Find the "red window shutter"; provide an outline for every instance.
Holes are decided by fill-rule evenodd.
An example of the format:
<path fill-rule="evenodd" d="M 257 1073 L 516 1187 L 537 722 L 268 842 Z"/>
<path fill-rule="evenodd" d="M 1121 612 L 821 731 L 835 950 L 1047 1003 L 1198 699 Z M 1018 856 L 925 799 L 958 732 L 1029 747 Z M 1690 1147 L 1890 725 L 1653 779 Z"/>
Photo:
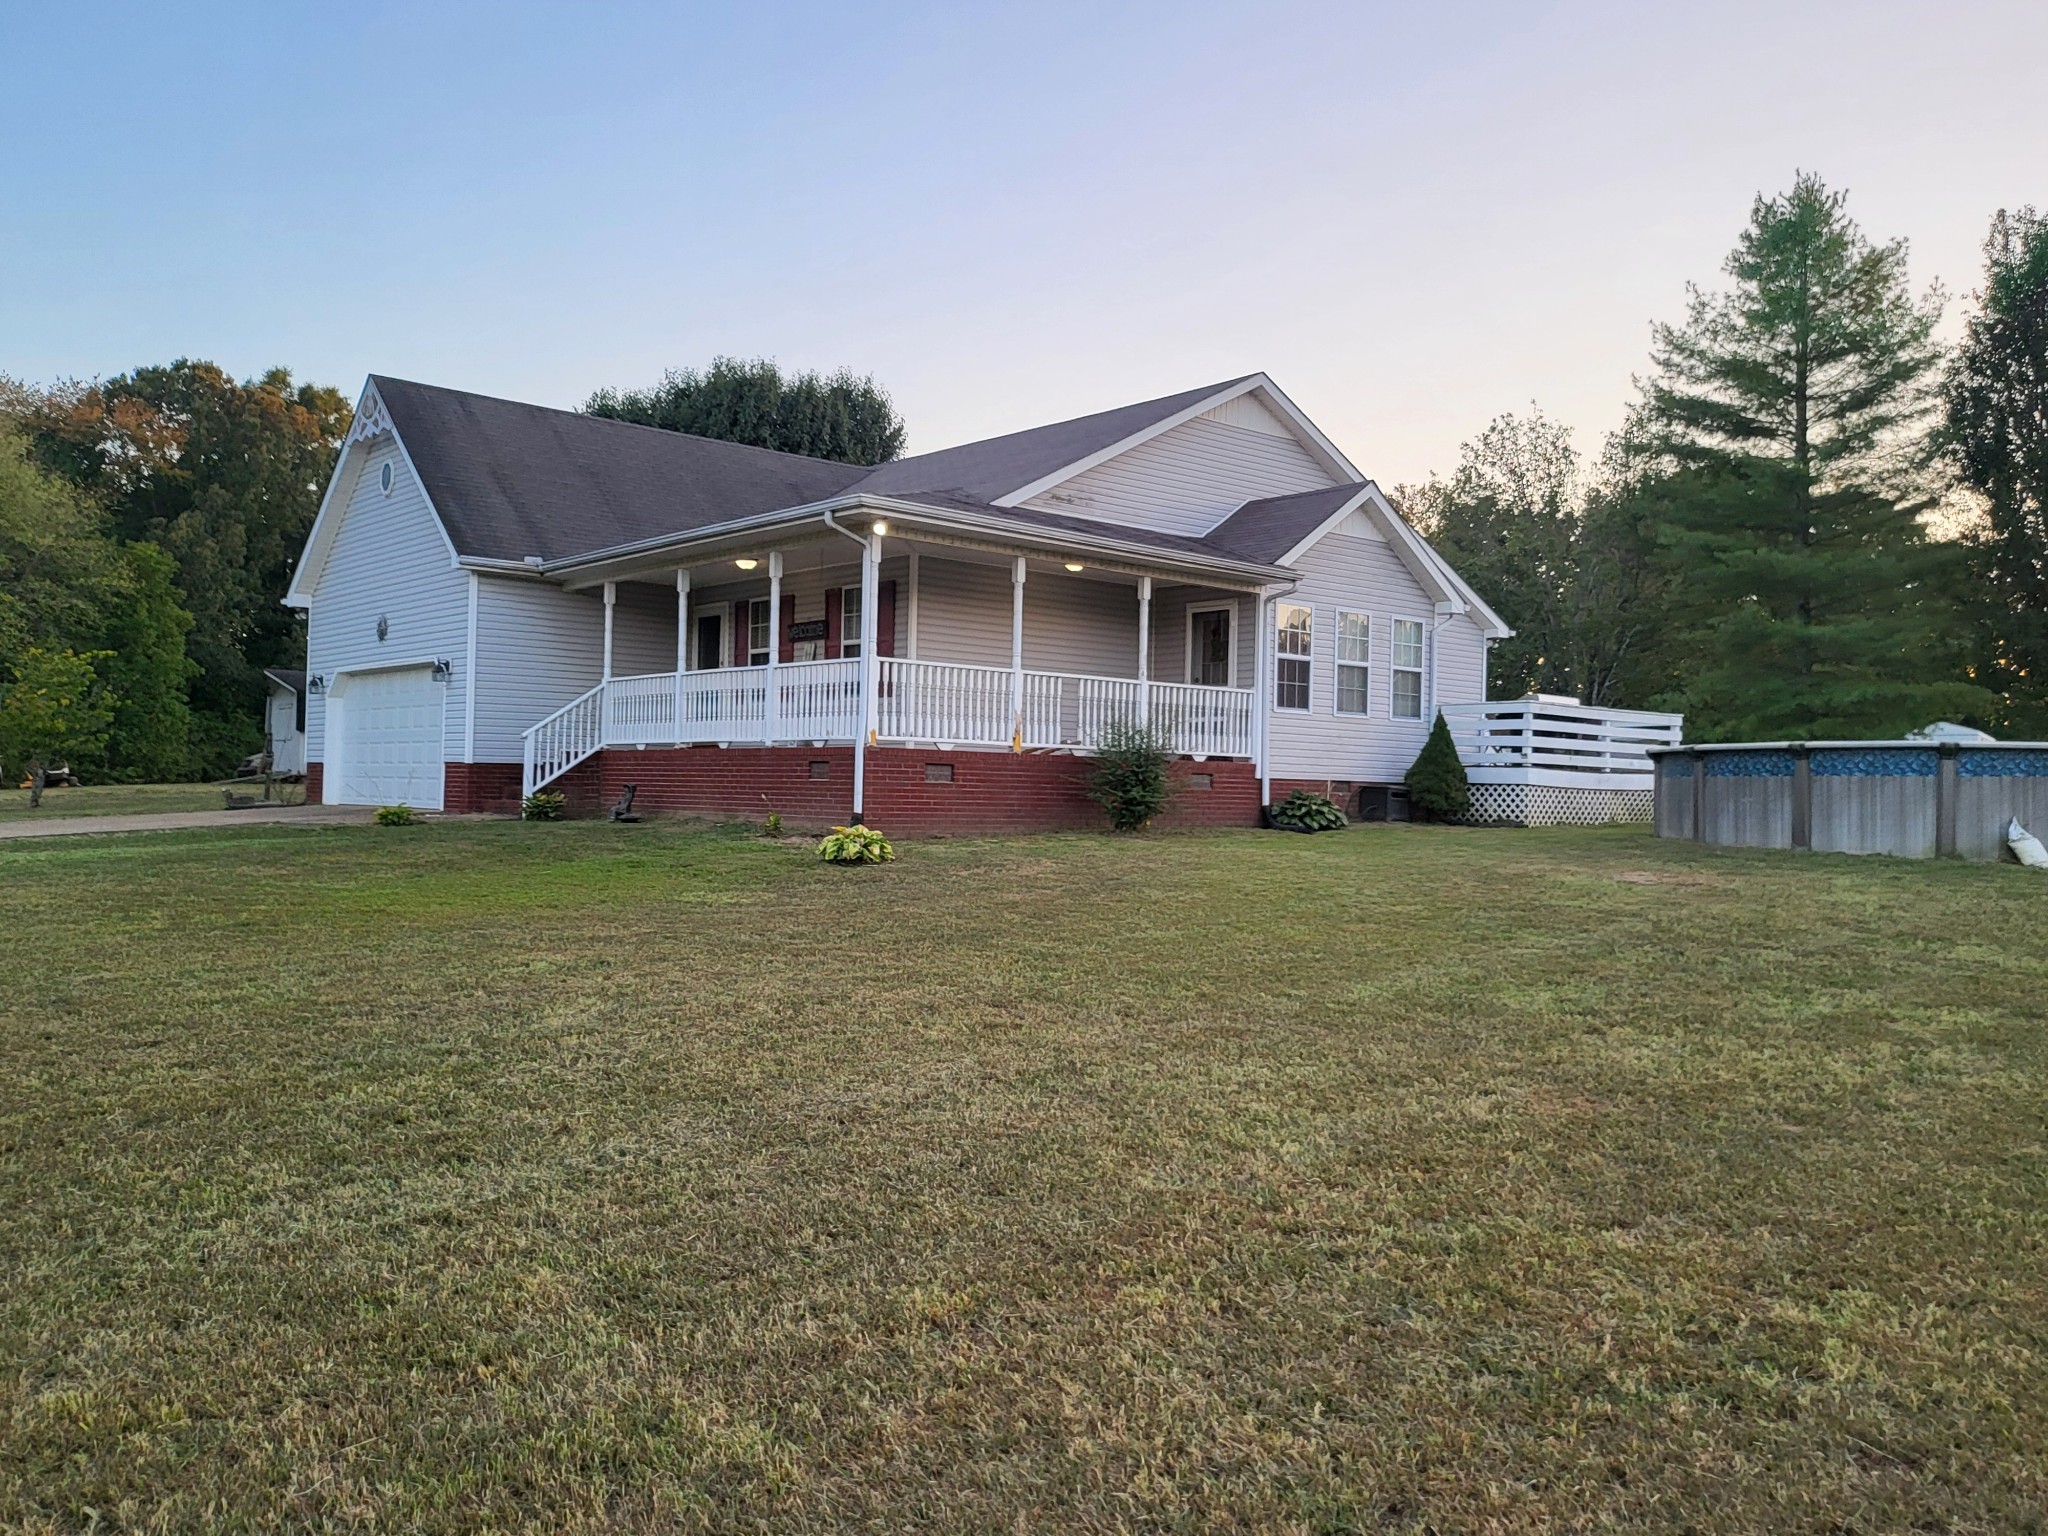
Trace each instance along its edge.
<path fill-rule="evenodd" d="M 751 605 L 750 601 L 738 601 L 733 606 L 733 665 L 743 667 L 748 665 L 750 657 Z"/>
<path fill-rule="evenodd" d="M 838 659 L 841 655 L 842 602 L 843 594 L 839 587 L 830 587 L 825 594 L 825 617 L 826 631 L 823 654 L 828 659 Z"/>
<path fill-rule="evenodd" d="M 795 621 L 796 601 L 794 594 L 784 594 L 781 598 L 781 609 L 778 628 L 778 662 L 786 664 L 794 661 L 794 646 L 792 627 Z"/>
<path fill-rule="evenodd" d="M 876 618 L 877 656 L 896 656 L 896 583 L 891 580 L 878 583 L 878 596 Z"/>

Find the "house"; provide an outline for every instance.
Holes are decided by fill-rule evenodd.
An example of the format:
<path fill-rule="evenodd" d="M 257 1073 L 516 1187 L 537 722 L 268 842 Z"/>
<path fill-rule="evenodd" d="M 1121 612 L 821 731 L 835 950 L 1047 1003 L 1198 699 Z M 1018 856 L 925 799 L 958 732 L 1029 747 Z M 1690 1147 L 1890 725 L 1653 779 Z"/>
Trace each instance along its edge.
<path fill-rule="evenodd" d="M 266 751 L 270 772 L 282 776 L 298 776 L 305 774 L 307 762 L 305 739 L 307 708 L 305 671 L 269 667 L 264 673 L 267 687 L 265 714 Z"/>
<path fill-rule="evenodd" d="M 516 807 L 521 794 L 550 786 L 594 807 L 636 783 L 640 807 L 820 823 L 858 816 L 893 831 L 1098 824 L 1085 792 L 1088 748 L 1111 720 L 1147 718 L 1171 739 L 1184 788 L 1172 816 L 1186 823 L 1253 823 L 1260 805 L 1302 785 L 1349 800 L 1359 787 L 1399 783 L 1443 703 L 1484 701 L 1487 645 L 1510 630 L 1266 375 L 1255 375 L 869 468 L 807 458 L 372 375 L 285 601 L 308 614 L 308 799 L 467 811 Z"/>

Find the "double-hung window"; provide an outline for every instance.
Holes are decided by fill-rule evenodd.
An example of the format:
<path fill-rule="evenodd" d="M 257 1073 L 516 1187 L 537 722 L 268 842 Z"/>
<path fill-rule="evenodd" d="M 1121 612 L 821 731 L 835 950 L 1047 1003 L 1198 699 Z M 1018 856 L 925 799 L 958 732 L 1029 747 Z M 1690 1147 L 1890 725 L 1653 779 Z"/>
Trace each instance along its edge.
<path fill-rule="evenodd" d="M 1278 603 L 1275 610 L 1275 637 L 1276 663 L 1274 707 L 1284 710 L 1307 711 L 1311 706 L 1313 609 L 1305 605 Z"/>
<path fill-rule="evenodd" d="M 770 659 L 773 636 L 773 616 L 771 603 L 766 599 L 756 599 L 750 603 L 748 636 L 749 664 L 755 666 L 766 666 Z"/>
<path fill-rule="evenodd" d="M 841 629 L 839 654 L 846 659 L 858 658 L 861 654 L 862 624 L 862 589 L 858 584 L 843 589 L 841 597 Z"/>
<path fill-rule="evenodd" d="M 1370 685 L 1370 646 L 1371 624 L 1369 615 L 1359 612 L 1339 611 L 1336 617 L 1336 713 L 1362 715 L 1369 713 Z"/>
<path fill-rule="evenodd" d="M 1417 720 L 1422 719 L 1423 701 L 1424 629 L 1422 621 L 1395 619 L 1392 623 L 1392 715 L 1394 719 Z"/>

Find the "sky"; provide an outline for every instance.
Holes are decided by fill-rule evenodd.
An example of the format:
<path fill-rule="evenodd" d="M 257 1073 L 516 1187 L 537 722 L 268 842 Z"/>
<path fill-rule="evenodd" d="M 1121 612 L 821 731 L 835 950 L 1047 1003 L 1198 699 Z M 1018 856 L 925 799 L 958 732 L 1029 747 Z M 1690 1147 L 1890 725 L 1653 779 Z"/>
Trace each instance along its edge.
<path fill-rule="evenodd" d="M 47 383 L 193 355 L 247 376 L 275 365 L 354 393 L 371 371 L 560 406 L 724 353 L 871 374 L 893 394 L 917 452 L 1265 370 L 1369 476 L 1391 486 L 1455 469 L 1459 446 L 1498 414 L 1539 404 L 1595 453 L 1646 367 L 1652 321 L 1680 318 L 1688 280 L 1713 285 L 1755 197 L 1819 172 L 1874 239 L 1909 238 L 1914 284 L 1942 283 L 1955 331 L 1995 209 L 2048 203 L 2048 5 L 2037 1 L 1563 4 L 760 4 L 53 5 L 0 0 L 0 373 Z"/>

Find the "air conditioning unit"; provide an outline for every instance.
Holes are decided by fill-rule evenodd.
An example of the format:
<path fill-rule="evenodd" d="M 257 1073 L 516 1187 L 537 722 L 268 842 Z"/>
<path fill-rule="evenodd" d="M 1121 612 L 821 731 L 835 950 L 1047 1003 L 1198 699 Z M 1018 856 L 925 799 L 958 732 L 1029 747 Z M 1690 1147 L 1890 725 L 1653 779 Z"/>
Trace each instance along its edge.
<path fill-rule="evenodd" d="M 1354 819 L 1364 822 L 1391 821 L 1405 822 L 1411 819 L 1407 790 L 1401 785 L 1367 785 L 1359 788 Z"/>

